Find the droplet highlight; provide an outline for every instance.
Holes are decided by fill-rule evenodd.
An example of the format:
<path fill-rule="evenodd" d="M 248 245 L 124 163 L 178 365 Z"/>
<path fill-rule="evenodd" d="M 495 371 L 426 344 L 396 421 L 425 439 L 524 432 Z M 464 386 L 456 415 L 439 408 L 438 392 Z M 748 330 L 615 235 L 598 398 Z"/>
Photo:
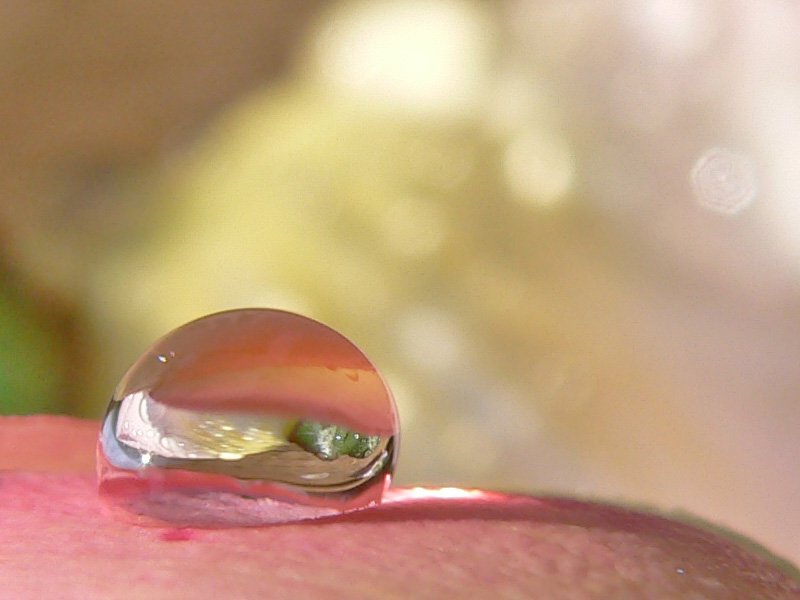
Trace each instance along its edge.
<path fill-rule="evenodd" d="M 288 312 L 266 309 L 245 309 L 214 314 L 185 324 L 157 341 L 129 369 L 114 392 L 101 429 L 98 445 L 98 478 L 100 495 L 115 512 L 142 524 L 206 527 L 259 525 L 329 516 L 378 504 L 388 486 L 395 463 L 399 426 L 392 394 L 368 358 L 345 337 L 319 322 Z"/>

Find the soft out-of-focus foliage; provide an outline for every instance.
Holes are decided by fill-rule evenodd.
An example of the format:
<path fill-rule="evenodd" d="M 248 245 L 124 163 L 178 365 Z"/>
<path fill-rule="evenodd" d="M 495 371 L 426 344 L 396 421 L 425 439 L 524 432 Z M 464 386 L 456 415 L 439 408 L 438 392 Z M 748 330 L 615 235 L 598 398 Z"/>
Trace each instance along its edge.
<path fill-rule="evenodd" d="M 231 93 L 232 102 L 189 142 L 157 159 L 89 170 L 64 190 L 51 180 L 31 189 L 42 198 L 24 219 L 7 211 L 14 231 L 7 256 L 31 281 L 72 302 L 88 324 L 81 334 L 85 387 L 70 396 L 75 413 L 97 414 L 120 373 L 153 338 L 200 314 L 242 305 L 288 308 L 325 321 L 355 340 L 385 373 L 399 401 L 403 426 L 399 481 L 594 495 L 686 509 L 746 532 L 789 556 L 800 557 L 798 494 L 800 339 L 795 170 L 800 82 L 793 64 L 800 13 L 776 1 L 750 7 L 662 0 L 604 5 L 586 1 L 477 3 L 455 0 L 336 3 L 322 12 L 302 43 L 292 47 L 292 69 L 247 94 Z"/>
<path fill-rule="evenodd" d="M 36 312 L 8 289 L 0 288 L 0 414 L 15 414 L 31 412 L 60 412 L 64 410 L 63 382 L 64 376 L 64 348 L 58 346 L 58 339 Z"/>

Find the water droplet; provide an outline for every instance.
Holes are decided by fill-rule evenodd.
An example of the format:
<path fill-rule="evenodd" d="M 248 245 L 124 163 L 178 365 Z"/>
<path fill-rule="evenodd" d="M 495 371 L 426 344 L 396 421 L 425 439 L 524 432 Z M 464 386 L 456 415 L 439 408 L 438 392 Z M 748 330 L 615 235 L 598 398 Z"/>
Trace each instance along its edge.
<path fill-rule="evenodd" d="M 264 524 L 320 517 L 379 504 L 394 466 L 399 428 L 392 395 L 371 362 L 348 340 L 327 326 L 296 314 L 270 309 L 247 309 L 218 313 L 190 322 L 160 339 L 129 369 L 117 387 L 102 425 L 98 449 L 99 492 L 108 505 L 140 523 L 211 527 Z M 168 362 L 152 359 L 169 355 Z"/>

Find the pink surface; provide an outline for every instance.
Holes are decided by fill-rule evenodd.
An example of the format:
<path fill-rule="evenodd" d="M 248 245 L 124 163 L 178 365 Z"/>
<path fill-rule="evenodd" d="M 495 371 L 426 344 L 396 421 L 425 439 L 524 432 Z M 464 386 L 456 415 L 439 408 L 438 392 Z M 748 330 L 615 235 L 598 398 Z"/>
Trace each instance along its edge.
<path fill-rule="evenodd" d="M 288 598 L 330 597 L 367 598 L 727 598 L 800 598 L 800 587 L 776 568 L 715 535 L 657 517 L 571 500 L 549 500 L 493 494 L 438 498 L 436 493 L 411 493 L 379 508 L 324 521 L 246 529 L 173 529 L 136 527 L 110 517 L 100 507 L 92 474 L 84 473 L 59 473 L 55 460 L 37 455 L 48 447 L 32 436 L 75 431 L 73 452 L 64 447 L 63 456 L 94 452 L 84 439 L 85 422 L 41 417 L 28 432 L 26 467 L 54 471 L 49 473 L 9 472 L 0 475 L 0 597 L 21 600 L 47 598 Z M 19 419 L 0 421 L 0 440 L 16 439 Z"/>
<path fill-rule="evenodd" d="M 37 471 L 47 471 L 67 473 L 72 472 L 92 473 L 95 469 L 95 447 L 97 442 L 99 425 L 94 421 L 52 416 L 18 416 L 0 417 L 0 471 L 11 469 Z"/>

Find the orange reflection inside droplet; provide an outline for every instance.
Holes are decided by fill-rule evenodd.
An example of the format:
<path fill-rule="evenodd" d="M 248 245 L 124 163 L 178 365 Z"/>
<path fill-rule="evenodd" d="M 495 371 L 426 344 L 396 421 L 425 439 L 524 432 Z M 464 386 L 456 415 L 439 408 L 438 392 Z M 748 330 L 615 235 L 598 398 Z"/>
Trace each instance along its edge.
<path fill-rule="evenodd" d="M 395 435 L 399 425 L 390 392 L 375 368 L 360 350 L 346 338 L 325 325 L 304 317 L 283 311 L 262 309 L 249 309 L 215 314 L 184 325 L 161 339 L 128 371 L 115 395 L 118 399 L 137 391 L 146 390 L 161 404 L 201 411 L 234 411 L 275 414 L 332 422 L 366 434 Z"/>

